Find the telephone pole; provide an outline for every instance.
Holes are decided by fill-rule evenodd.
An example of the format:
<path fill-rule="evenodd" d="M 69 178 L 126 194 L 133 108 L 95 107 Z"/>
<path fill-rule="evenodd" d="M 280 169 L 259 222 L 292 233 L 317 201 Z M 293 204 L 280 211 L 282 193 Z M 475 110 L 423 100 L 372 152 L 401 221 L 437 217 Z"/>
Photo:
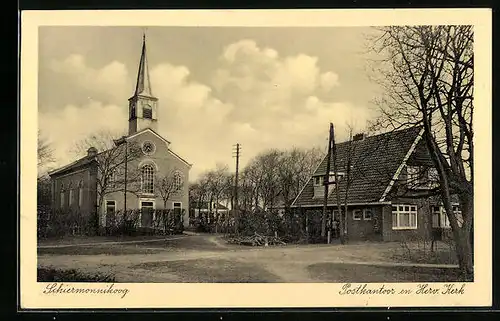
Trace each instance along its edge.
<path fill-rule="evenodd" d="M 236 159 L 235 181 L 234 186 L 234 208 L 233 208 L 235 220 L 235 231 L 237 235 L 239 231 L 239 210 L 238 193 L 238 189 L 239 167 L 239 162 L 241 146 L 239 143 L 237 143 L 233 152 L 233 157 L 237 158 Z"/>
<path fill-rule="evenodd" d="M 340 241 L 342 245 L 345 244 L 345 223 L 344 214 L 342 210 L 342 206 L 340 196 L 338 185 L 336 185 L 336 194 L 337 206 L 339 215 Z M 339 182 L 338 173 L 337 161 L 336 152 L 336 148 L 334 134 L 332 136 L 332 151 L 334 162 L 334 172 L 335 182 Z M 347 171 L 351 170 L 350 169 L 350 160 L 348 160 Z M 334 218 L 332 214 L 332 225 Z M 333 128 L 331 132 L 333 133 Z M 348 175 L 348 179 L 350 179 Z M 346 191 L 347 194 L 347 188 Z M 346 201 L 347 203 L 347 198 Z"/>
<path fill-rule="evenodd" d="M 335 184 L 335 182 L 330 182 L 329 178 L 330 176 L 331 159 L 332 151 L 332 145 L 334 141 L 333 137 L 334 133 L 333 125 L 334 124 L 330 123 L 328 146 L 327 158 L 326 169 L 323 182 L 324 186 L 324 195 L 323 210 L 322 217 L 321 232 L 321 236 L 323 239 L 326 235 L 326 224 L 327 212 L 328 192 L 330 184 Z"/>

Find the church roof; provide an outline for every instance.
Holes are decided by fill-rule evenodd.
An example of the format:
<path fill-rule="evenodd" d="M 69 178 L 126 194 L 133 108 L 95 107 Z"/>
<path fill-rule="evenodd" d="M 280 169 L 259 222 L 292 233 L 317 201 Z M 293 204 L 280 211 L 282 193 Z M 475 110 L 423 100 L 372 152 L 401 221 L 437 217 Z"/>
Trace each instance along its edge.
<path fill-rule="evenodd" d="M 85 156 L 81 158 L 68 164 L 48 172 L 47 175 L 52 176 L 57 175 L 80 169 L 89 165 L 93 162 L 95 161 L 95 157 L 93 157 Z"/>
<path fill-rule="evenodd" d="M 149 74 L 149 70 L 147 61 L 146 46 L 145 35 L 143 35 L 143 42 L 140 60 L 135 91 L 134 96 L 140 95 L 145 96 L 153 97 L 151 88 L 151 84 Z"/>

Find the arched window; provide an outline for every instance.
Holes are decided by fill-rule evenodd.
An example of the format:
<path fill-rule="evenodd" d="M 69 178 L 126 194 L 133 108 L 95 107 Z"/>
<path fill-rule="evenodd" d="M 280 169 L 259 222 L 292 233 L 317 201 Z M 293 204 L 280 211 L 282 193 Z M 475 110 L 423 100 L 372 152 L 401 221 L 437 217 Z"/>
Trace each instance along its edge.
<path fill-rule="evenodd" d="M 154 168 L 151 164 L 147 164 L 141 167 L 141 191 L 144 193 L 153 194 L 154 192 Z"/>
<path fill-rule="evenodd" d="M 146 104 L 143 108 L 143 118 L 148 119 L 152 119 L 152 110 L 151 106 L 147 105 Z"/>
<path fill-rule="evenodd" d="M 78 185 L 78 206 L 80 207 L 82 206 L 83 196 L 83 181 L 80 181 Z"/>
<path fill-rule="evenodd" d="M 183 180 L 183 176 L 181 172 L 179 171 L 175 171 L 173 177 L 173 190 L 176 191 L 180 190 L 182 188 Z"/>
<path fill-rule="evenodd" d="M 64 184 L 61 184 L 60 191 L 60 208 L 64 208 L 65 200 L 65 193 Z"/>
<path fill-rule="evenodd" d="M 70 206 L 73 205 L 73 189 L 72 182 L 70 182 L 68 186 L 69 194 L 68 201 L 69 199 L 69 204 Z"/>

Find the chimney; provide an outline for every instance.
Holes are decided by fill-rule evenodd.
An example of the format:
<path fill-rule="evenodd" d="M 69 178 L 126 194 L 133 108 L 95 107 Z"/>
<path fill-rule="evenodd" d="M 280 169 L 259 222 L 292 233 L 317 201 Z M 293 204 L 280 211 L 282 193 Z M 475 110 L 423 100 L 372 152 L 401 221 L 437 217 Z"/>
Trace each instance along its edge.
<path fill-rule="evenodd" d="M 353 137 L 353 141 L 360 141 L 365 139 L 366 138 L 366 134 L 364 133 L 357 133 L 359 134 L 355 134 Z"/>
<path fill-rule="evenodd" d="M 92 158 L 90 157 L 95 157 L 97 154 L 97 149 L 94 147 L 90 147 L 87 151 L 87 157 Z"/>

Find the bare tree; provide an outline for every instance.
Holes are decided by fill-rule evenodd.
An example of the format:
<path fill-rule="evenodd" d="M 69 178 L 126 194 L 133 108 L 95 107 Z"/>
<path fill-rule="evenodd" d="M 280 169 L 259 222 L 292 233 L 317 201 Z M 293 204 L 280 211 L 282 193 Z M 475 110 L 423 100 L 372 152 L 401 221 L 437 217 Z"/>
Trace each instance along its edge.
<path fill-rule="evenodd" d="M 390 27 L 378 28 L 380 35 L 372 40 L 373 45 L 370 49 L 381 57 L 375 64 L 375 69 L 381 77 L 377 80 L 385 90 L 383 98 L 377 102 L 380 110 L 380 116 L 374 126 L 380 128 L 400 128 L 408 126 L 419 125 L 424 129 L 423 138 L 439 178 L 439 193 L 453 232 L 459 264 L 464 274 L 473 275 L 473 249 L 471 236 L 473 221 L 473 183 L 474 179 L 473 166 L 473 130 L 472 126 L 473 106 L 473 26 L 460 26 L 432 26 Z M 462 213 L 463 224 L 459 227 L 458 218 L 452 209 L 452 195 L 457 195 Z"/>
<path fill-rule="evenodd" d="M 219 216 L 218 209 L 219 211 L 219 202 L 224 193 L 227 188 L 227 178 L 229 175 L 228 166 L 224 164 L 217 164 L 216 169 L 207 173 L 208 189 L 210 193 L 210 202 L 209 207 L 211 206 L 213 201 L 215 201 L 215 222 L 217 223 Z"/>
<path fill-rule="evenodd" d="M 182 190 L 184 186 L 184 182 L 182 176 L 177 170 L 174 169 L 170 171 L 163 175 L 157 176 L 155 180 L 156 190 L 160 196 L 163 202 L 163 210 L 161 220 L 158 221 L 158 223 L 163 223 L 163 228 L 166 233 L 167 229 L 167 225 L 170 220 L 170 211 L 167 210 L 167 204 L 171 197 Z"/>
<path fill-rule="evenodd" d="M 97 170 L 97 188 L 96 186 L 97 200 L 96 219 L 98 219 L 105 196 L 110 193 L 117 192 L 125 192 L 125 187 L 127 192 L 132 193 L 139 193 L 141 172 L 128 166 L 126 174 L 125 171 L 126 164 L 129 164 L 143 155 L 140 148 L 135 142 L 127 142 L 122 138 L 114 139 L 118 136 L 106 131 L 93 134 L 75 144 L 73 152 L 80 155 L 84 153 L 91 147 L 96 148 L 98 152 L 95 157 Z"/>
<path fill-rule="evenodd" d="M 37 152 L 39 177 L 40 176 L 44 175 L 43 170 L 44 168 L 55 161 L 55 159 L 53 155 L 53 149 L 51 145 L 49 144 L 47 140 L 43 135 L 39 129 L 38 133 Z"/>

